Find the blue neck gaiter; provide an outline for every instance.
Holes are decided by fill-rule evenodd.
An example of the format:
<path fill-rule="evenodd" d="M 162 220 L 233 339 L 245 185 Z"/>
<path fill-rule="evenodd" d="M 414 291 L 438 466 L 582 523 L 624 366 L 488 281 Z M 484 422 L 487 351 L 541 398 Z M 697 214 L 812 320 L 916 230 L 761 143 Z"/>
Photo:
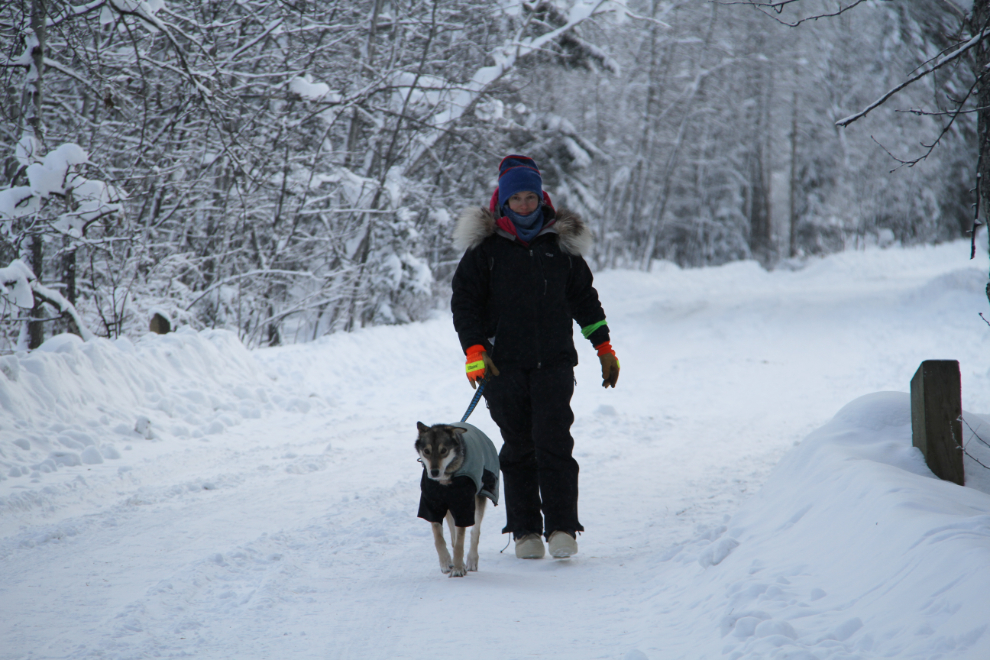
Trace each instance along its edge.
<path fill-rule="evenodd" d="M 544 224 L 543 211 L 542 203 L 537 209 L 530 214 L 525 216 L 520 215 L 514 212 L 506 204 L 503 208 L 504 215 L 512 221 L 516 229 L 518 237 L 527 243 L 531 242 L 539 233 L 542 229 Z"/>

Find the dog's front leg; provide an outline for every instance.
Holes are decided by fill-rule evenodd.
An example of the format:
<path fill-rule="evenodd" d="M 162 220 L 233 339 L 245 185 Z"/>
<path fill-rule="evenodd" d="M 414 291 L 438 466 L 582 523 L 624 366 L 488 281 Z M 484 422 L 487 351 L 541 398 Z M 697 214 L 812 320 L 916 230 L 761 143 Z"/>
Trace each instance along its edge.
<path fill-rule="evenodd" d="M 450 572 L 452 567 L 451 557 L 450 557 L 443 534 L 443 528 L 442 523 L 431 523 L 436 549 L 438 555 L 441 571 L 446 574 Z"/>
<path fill-rule="evenodd" d="M 464 564 L 464 542 L 467 531 L 467 528 L 461 527 L 455 527 L 454 537 L 452 543 L 454 552 L 453 557 L 453 565 L 449 577 L 461 577 L 465 576 L 467 571 Z"/>
<path fill-rule="evenodd" d="M 477 571 L 479 562 L 479 553 L 478 548 L 479 544 L 481 523 L 485 512 L 487 498 L 480 495 L 476 497 L 475 524 L 471 530 L 471 536 L 470 545 L 467 557 L 466 567 L 468 571 Z"/>

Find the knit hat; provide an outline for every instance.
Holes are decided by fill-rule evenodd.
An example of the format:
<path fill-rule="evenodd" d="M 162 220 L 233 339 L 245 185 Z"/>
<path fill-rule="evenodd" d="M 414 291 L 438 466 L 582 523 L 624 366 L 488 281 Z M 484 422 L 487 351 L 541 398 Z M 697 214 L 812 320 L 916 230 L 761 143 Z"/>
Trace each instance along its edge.
<path fill-rule="evenodd" d="M 504 207 L 508 199 L 518 192 L 533 192 L 541 199 L 543 198 L 542 183 L 540 172 L 534 160 L 526 156 L 510 155 L 502 160 L 499 167 L 498 194 L 499 206 Z"/>

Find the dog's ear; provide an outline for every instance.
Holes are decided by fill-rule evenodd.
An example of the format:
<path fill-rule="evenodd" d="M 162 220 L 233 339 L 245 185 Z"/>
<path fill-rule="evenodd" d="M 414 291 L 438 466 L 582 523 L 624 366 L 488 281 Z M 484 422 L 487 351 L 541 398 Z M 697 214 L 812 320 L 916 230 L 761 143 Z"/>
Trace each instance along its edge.
<path fill-rule="evenodd" d="M 429 431 L 430 429 L 431 428 L 425 425 L 421 422 L 417 422 L 417 427 L 419 432 L 421 433 L 425 433 Z"/>

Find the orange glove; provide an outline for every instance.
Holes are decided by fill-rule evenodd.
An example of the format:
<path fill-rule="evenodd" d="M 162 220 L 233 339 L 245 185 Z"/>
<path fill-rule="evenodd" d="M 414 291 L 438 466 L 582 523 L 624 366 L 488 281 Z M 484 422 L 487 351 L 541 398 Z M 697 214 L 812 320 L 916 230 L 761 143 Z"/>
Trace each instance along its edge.
<path fill-rule="evenodd" d="M 467 377 L 473 389 L 476 389 L 478 382 L 484 379 L 488 370 L 495 376 L 499 376 L 499 372 L 490 358 L 482 345 L 473 345 L 467 349 L 466 354 L 467 355 L 466 366 Z"/>
<path fill-rule="evenodd" d="M 603 384 L 604 389 L 610 387 L 615 388 L 619 376 L 620 366 L 619 362 L 609 342 L 607 341 L 596 346 L 602 369 Z"/>

